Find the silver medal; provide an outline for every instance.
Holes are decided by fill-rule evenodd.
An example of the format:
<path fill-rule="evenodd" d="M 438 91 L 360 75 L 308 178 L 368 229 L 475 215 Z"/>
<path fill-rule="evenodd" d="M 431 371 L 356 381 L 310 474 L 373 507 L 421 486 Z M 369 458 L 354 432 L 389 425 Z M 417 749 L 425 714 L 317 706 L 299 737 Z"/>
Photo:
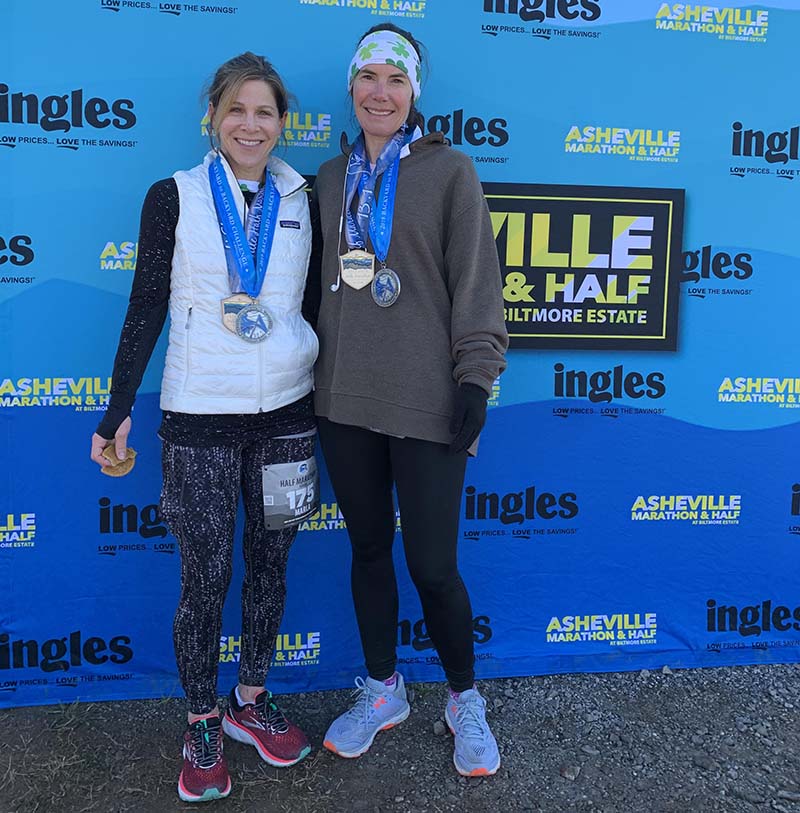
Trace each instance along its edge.
<path fill-rule="evenodd" d="M 399 277 L 395 271 L 389 268 L 382 268 L 376 274 L 371 283 L 371 295 L 376 304 L 381 307 L 389 307 L 396 302 L 400 294 L 401 287 Z"/>
<path fill-rule="evenodd" d="M 265 340 L 269 335 L 272 329 L 273 321 L 268 311 L 260 304 L 254 302 L 243 307 L 236 315 L 236 334 L 245 341 L 255 343 Z"/>

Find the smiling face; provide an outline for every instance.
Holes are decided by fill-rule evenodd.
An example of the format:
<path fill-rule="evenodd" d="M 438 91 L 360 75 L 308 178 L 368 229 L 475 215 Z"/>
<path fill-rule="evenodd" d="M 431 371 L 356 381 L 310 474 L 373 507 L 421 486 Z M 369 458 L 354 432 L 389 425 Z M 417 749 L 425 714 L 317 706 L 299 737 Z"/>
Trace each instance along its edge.
<path fill-rule="evenodd" d="M 259 80 L 248 80 L 243 83 L 221 121 L 214 121 L 214 108 L 209 104 L 209 113 L 217 131 L 221 149 L 238 179 L 260 181 L 263 177 L 268 158 L 282 131 L 287 113 L 280 115 L 274 92 L 266 82 Z"/>
<path fill-rule="evenodd" d="M 391 64 L 374 64 L 363 67 L 356 76 L 352 85 L 352 95 L 355 112 L 365 136 L 366 147 L 371 160 L 375 161 L 383 146 L 405 122 L 410 112 L 413 92 L 407 76 L 403 71 Z"/>

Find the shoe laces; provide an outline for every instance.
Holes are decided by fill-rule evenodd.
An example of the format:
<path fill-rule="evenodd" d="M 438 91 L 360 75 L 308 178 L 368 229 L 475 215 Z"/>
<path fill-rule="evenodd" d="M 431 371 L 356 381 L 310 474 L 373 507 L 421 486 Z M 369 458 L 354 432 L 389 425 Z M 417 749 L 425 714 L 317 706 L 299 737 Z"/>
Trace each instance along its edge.
<path fill-rule="evenodd" d="M 362 677 L 358 676 L 355 679 L 356 690 L 352 693 L 356 700 L 345 715 L 351 718 L 360 718 L 360 722 L 366 725 L 371 715 L 375 710 L 374 705 L 375 701 L 382 693 L 376 691 L 369 686 Z"/>
<path fill-rule="evenodd" d="M 263 700 L 255 705 L 256 711 L 264 726 L 271 734 L 284 734 L 288 732 L 289 728 L 288 722 L 284 714 L 273 700 L 271 692 L 267 691 L 264 696 Z"/>
<path fill-rule="evenodd" d="M 207 720 L 202 720 L 190 726 L 190 747 L 191 761 L 198 767 L 204 770 L 212 769 L 220 760 L 222 756 L 222 738 L 220 725 L 208 725 Z"/>
<path fill-rule="evenodd" d="M 487 728 L 485 717 L 485 701 L 478 695 L 461 702 L 455 702 L 456 712 L 456 721 L 463 736 L 468 739 L 481 739 L 485 737 Z"/>

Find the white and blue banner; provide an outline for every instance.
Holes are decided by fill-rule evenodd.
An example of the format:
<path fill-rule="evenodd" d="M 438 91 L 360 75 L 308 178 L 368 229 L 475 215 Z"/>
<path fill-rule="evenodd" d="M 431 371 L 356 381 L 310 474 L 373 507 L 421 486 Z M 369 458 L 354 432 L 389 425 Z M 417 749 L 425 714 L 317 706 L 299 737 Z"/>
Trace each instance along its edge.
<path fill-rule="evenodd" d="M 507 321 L 513 338 L 508 370 L 496 384 L 479 457 L 468 464 L 462 510 L 460 565 L 472 597 L 478 676 L 484 677 L 800 661 L 800 463 L 800 372 L 796 329 L 800 266 L 797 220 L 800 177 L 800 117 L 796 103 L 800 7 L 797 0 L 709 5 L 638 0 L 225 0 L 205 4 L 149 0 L 6 0 L 0 13 L 5 42 L 0 56 L 0 706 L 158 696 L 179 692 L 170 631 L 179 588 L 178 545 L 160 518 L 159 386 L 166 336 L 156 347 L 133 412 L 136 467 L 126 478 L 104 478 L 89 458 L 89 442 L 107 400 L 114 356 L 135 266 L 140 206 L 151 183 L 198 164 L 209 147 L 202 90 L 219 64 L 248 49 L 269 57 L 296 98 L 277 154 L 309 177 L 338 151 L 341 132 L 356 133 L 344 76 L 356 44 L 366 29 L 386 19 L 408 29 L 426 45 L 430 64 L 419 105 L 427 131 L 441 130 L 474 164 L 486 191 L 501 260 Z M 290 558 L 288 600 L 269 681 L 276 692 L 344 687 L 364 668 L 349 590 L 349 546 L 343 521 L 323 470 L 320 513 L 304 523 Z M 411 681 L 443 677 L 397 544 L 402 609 L 397 638 L 401 667 Z M 220 641 L 220 691 L 235 682 L 240 646 L 238 560 Z"/>

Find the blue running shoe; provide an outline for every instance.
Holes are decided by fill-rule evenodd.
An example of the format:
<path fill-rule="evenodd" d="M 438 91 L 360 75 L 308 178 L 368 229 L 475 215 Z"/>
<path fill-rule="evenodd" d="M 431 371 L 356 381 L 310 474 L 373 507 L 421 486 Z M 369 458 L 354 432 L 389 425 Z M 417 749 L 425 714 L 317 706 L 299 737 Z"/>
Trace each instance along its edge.
<path fill-rule="evenodd" d="M 454 765 L 461 776 L 482 776 L 495 774 L 500 765 L 500 757 L 496 741 L 490 730 L 485 718 L 486 701 L 475 688 L 460 693 L 457 698 L 449 695 L 445 713 L 446 721 L 455 738 Z"/>
<path fill-rule="evenodd" d="M 360 676 L 355 679 L 356 688 L 355 701 L 349 710 L 337 718 L 328 729 L 323 742 L 324 747 L 342 757 L 351 758 L 360 756 L 369 749 L 378 731 L 391 728 L 408 717 L 410 710 L 403 679 L 400 673 L 396 673 L 396 682 L 394 688 L 368 677 L 364 681 Z"/>

